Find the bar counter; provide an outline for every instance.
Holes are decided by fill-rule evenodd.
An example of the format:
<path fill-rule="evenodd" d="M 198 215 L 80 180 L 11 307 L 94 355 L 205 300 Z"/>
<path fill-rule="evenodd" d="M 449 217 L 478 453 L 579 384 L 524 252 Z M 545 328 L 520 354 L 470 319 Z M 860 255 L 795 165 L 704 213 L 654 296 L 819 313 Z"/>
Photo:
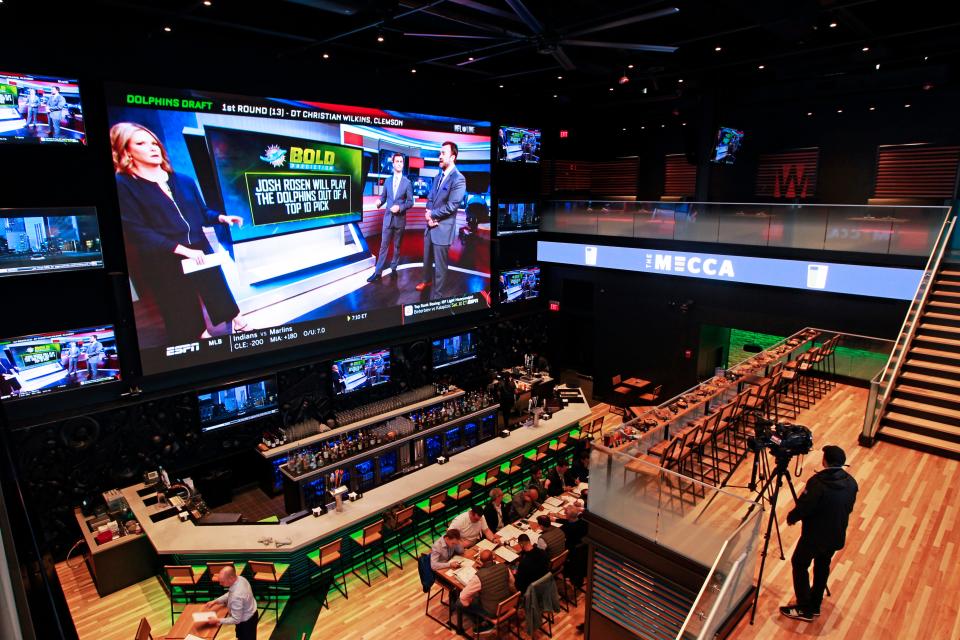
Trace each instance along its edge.
<path fill-rule="evenodd" d="M 456 454 L 445 465 L 433 464 L 366 492 L 360 500 L 344 503 L 343 512 L 331 511 L 319 517 L 308 515 L 294 522 L 283 524 L 244 524 L 213 526 L 198 526 L 191 521 L 181 522 L 175 515 L 154 523 L 150 516 L 166 509 L 155 504 L 145 504 L 151 495 L 140 495 L 147 488 L 142 483 L 121 490 L 159 556 L 178 556 L 177 562 L 214 560 L 226 556 L 248 556 L 254 554 L 291 561 L 282 557 L 300 555 L 316 549 L 321 541 L 356 532 L 364 523 L 378 519 L 385 510 L 399 501 L 410 504 L 446 487 L 452 487 L 458 480 L 482 473 L 497 461 L 505 462 L 511 456 L 577 427 L 579 421 L 591 413 L 585 400 L 581 403 L 572 403 L 535 427 L 519 427 L 506 438 L 498 437 Z M 276 541 L 286 543 L 277 548 Z M 269 538 L 271 543 L 260 542 Z"/>

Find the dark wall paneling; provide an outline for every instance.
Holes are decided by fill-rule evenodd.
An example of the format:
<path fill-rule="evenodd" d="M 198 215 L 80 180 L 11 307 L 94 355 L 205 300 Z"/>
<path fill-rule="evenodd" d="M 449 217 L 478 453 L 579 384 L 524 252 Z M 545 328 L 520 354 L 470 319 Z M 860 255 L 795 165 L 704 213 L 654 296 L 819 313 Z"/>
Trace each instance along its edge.
<path fill-rule="evenodd" d="M 690 162 L 687 154 L 667 154 L 664 159 L 664 180 L 663 197 L 691 197 L 695 194 L 698 168 L 696 164 Z"/>
<path fill-rule="evenodd" d="M 591 193 L 599 197 L 628 197 L 632 198 L 636 196 L 637 188 L 638 166 L 636 158 L 627 158 L 611 161 L 602 161 L 594 162 L 591 171 Z"/>
<path fill-rule="evenodd" d="M 819 155 L 819 148 L 809 148 L 760 155 L 757 173 L 755 195 L 770 199 L 807 199 L 815 197 L 817 190 Z"/>
<path fill-rule="evenodd" d="M 563 192 L 588 192 L 591 188 L 591 172 L 592 166 L 590 162 L 586 161 L 554 160 L 545 162 L 544 169 L 544 181 L 551 186 L 546 190 L 550 193 Z"/>
<path fill-rule="evenodd" d="M 960 146 L 908 145 L 884 145 L 877 148 L 876 165 L 876 175 L 873 194 L 874 198 L 915 198 L 948 199 L 953 197 L 956 188 L 958 167 L 960 167 Z"/>

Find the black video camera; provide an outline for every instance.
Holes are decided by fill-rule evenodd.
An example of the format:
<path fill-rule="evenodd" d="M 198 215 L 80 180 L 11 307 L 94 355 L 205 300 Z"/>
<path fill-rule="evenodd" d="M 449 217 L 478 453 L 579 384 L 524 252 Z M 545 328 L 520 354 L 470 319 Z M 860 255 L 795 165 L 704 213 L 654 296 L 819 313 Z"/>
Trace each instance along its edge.
<path fill-rule="evenodd" d="M 778 458 L 788 458 L 809 453 L 813 447 L 813 436 L 811 430 L 805 426 L 786 423 L 777 423 L 757 416 L 755 425 L 756 437 L 748 439 L 747 445 L 749 449 L 755 452 L 767 447 Z"/>

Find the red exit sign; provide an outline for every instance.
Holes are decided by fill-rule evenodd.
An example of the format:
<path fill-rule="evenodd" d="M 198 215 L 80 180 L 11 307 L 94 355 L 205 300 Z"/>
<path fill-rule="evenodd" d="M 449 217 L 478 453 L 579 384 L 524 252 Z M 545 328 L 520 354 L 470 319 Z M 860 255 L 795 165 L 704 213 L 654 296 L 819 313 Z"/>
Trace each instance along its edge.
<path fill-rule="evenodd" d="M 559 312 L 560 310 L 560 302 L 555 300 L 550 300 L 549 303 L 549 310 L 552 312 Z"/>
<path fill-rule="evenodd" d="M 559 129 L 559 136 L 562 140 L 563 139 L 569 138 L 569 131 L 565 129 L 561 129 L 560 131 Z"/>

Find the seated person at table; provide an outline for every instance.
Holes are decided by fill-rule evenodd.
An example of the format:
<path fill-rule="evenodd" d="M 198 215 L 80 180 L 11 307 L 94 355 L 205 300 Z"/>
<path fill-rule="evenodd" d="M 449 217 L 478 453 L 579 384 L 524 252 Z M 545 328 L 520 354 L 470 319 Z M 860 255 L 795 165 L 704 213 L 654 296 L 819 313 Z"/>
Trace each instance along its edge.
<path fill-rule="evenodd" d="M 539 494 L 537 490 L 533 488 L 529 488 L 516 494 L 511 502 L 511 506 L 514 516 L 519 519 L 525 519 L 534 511 L 539 507 Z"/>
<path fill-rule="evenodd" d="M 484 512 L 482 508 L 478 506 L 474 506 L 469 510 L 459 515 L 452 521 L 449 528 L 458 530 L 464 548 L 469 548 L 475 545 L 481 538 L 485 538 L 490 541 L 499 543 L 500 539 L 491 531 L 484 517 Z"/>
<path fill-rule="evenodd" d="M 461 535 L 459 530 L 455 529 L 449 529 L 444 535 L 433 544 L 430 554 L 431 570 L 436 571 L 448 568 L 460 568 L 460 561 L 450 561 L 453 556 L 463 554 L 464 548 L 461 543 Z"/>
<path fill-rule="evenodd" d="M 527 488 L 532 488 L 537 490 L 539 496 L 547 496 L 546 492 L 545 481 L 542 475 L 542 471 L 539 466 L 533 466 L 531 470 L 531 477 Z"/>
<path fill-rule="evenodd" d="M 571 469 L 572 474 L 582 483 L 587 483 L 589 480 L 590 451 L 581 451 L 578 455 L 574 464 Z"/>
<path fill-rule="evenodd" d="M 236 636 L 238 640 L 256 640 L 258 617 L 258 608 L 250 585 L 246 578 L 237 575 L 235 568 L 231 566 L 226 566 L 219 573 L 220 584 L 228 589 L 227 593 L 214 600 L 206 603 L 203 607 L 210 609 L 217 605 L 227 605 L 229 613 L 227 617 L 211 620 L 209 624 L 230 624 L 235 625 Z"/>
<path fill-rule="evenodd" d="M 488 550 L 484 550 L 479 553 L 476 575 L 467 582 L 459 596 L 459 606 L 472 614 L 495 617 L 499 603 L 511 596 L 517 591 L 513 575 L 505 564 L 496 563 L 494 553 Z"/>
<path fill-rule="evenodd" d="M 546 552 L 548 558 L 553 559 L 562 553 L 565 549 L 565 535 L 559 527 L 554 527 L 549 516 L 543 514 L 537 518 L 537 522 L 541 530 L 537 546 Z"/>
<path fill-rule="evenodd" d="M 510 520 L 509 506 L 503 503 L 503 491 L 498 488 L 492 488 L 489 493 L 491 500 L 485 507 L 483 512 L 485 521 L 489 530 L 494 531 L 498 531 L 508 524 Z"/>
<path fill-rule="evenodd" d="M 552 497 L 560 496 L 564 492 L 572 489 L 577 486 L 578 482 L 576 477 L 570 469 L 569 465 L 566 460 L 561 460 L 548 476 L 546 486 L 548 495 Z"/>
<path fill-rule="evenodd" d="M 516 586 L 521 593 L 525 593 L 528 586 L 550 571 L 550 562 L 543 550 L 532 544 L 527 534 L 521 534 L 517 539 L 521 549 L 515 574 Z"/>

